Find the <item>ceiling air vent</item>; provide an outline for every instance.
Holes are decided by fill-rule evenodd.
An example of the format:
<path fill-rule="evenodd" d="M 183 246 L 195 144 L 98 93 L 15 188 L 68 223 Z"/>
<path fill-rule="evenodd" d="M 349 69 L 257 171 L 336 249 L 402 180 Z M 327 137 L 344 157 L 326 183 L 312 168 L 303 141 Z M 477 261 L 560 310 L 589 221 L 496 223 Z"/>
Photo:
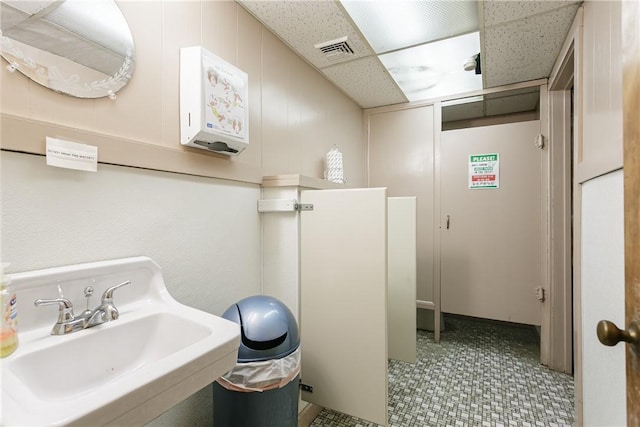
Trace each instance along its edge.
<path fill-rule="evenodd" d="M 339 61 L 340 60 L 354 55 L 354 51 L 348 43 L 347 40 L 347 36 L 341 38 L 321 43 L 316 44 L 315 48 L 319 49 L 324 55 L 327 60 L 331 62 Z"/>

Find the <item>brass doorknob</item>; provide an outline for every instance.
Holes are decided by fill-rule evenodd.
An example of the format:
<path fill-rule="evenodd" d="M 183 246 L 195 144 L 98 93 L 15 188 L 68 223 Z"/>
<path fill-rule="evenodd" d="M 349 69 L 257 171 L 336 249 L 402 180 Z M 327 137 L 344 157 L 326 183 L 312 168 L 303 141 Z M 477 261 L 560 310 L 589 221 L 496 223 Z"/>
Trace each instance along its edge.
<path fill-rule="evenodd" d="M 597 326 L 597 335 L 600 342 L 605 345 L 610 346 L 614 346 L 621 341 L 637 346 L 640 344 L 640 329 L 635 322 L 631 322 L 627 330 L 620 330 L 613 322 L 606 320 L 601 320 Z"/>

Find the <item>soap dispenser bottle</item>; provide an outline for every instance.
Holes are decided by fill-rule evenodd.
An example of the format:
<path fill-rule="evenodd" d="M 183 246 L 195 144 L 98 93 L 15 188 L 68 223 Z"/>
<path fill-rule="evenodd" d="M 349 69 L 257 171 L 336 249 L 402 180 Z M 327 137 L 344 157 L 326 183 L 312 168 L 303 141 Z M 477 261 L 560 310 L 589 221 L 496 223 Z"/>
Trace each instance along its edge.
<path fill-rule="evenodd" d="M 17 302 L 16 295 L 10 286 L 11 280 L 9 277 L 4 275 L 4 270 L 10 264 L 2 264 L 0 272 L 0 291 L 1 303 L 0 308 L 2 312 L 0 335 L 0 357 L 3 358 L 11 354 L 17 349 L 18 345 L 17 312 Z"/>

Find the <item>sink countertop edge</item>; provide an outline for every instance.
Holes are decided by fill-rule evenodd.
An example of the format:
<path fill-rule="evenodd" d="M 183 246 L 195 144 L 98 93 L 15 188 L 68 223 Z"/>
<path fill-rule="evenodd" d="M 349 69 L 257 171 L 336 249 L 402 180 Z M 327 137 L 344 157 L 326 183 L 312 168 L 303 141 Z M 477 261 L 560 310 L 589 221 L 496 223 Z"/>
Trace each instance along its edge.
<path fill-rule="evenodd" d="M 153 387 L 153 395 L 144 392 L 140 389 L 132 391 L 107 405 L 81 417 L 68 424 L 69 427 L 75 426 L 82 427 L 89 425 L 105 426 L 139 425 L 151 421 L 176 404 L 193 394 L 195 392 L 188 392 L 185 384 L 198 383 L 197 391 L 211 383 L 235 366 L 237 354 L 234 350 L 210 364 L 204 364 L 179 381 L 168 384 L 164 383 L 165 379 L 161 378 L 157 380 L 158 386 L 153 382 L 144 387 Z M 160 408 L 160 414 L 149 416 L 151 412 L 156 412 Z M 116 410 L 119 415 L 115 418 L 111 418 Z M 147 411 L 153 406 L 154 411 Z"/>
<path fill-rule="evenodd" d="M 195 383 L 197 391 L 211 383 L 234 367 L 237 359 L 237 352 L 235 351 L 219 359 L 214 363 L 207 365 L 175 384 L 171 387 L 159 392 L 139 405 L 135 408 L 104 424 L 106 426 L 138 425 L 146 423 L 151 421 L 160 415 L 149 417 L 146 410 L 153 407 L 155 413 L 160 407 L 162 413 L 193 394 L 194 392 L 187 391 L 192 388 Z M 79 427 L 83 424 L 78 424 Z"/>

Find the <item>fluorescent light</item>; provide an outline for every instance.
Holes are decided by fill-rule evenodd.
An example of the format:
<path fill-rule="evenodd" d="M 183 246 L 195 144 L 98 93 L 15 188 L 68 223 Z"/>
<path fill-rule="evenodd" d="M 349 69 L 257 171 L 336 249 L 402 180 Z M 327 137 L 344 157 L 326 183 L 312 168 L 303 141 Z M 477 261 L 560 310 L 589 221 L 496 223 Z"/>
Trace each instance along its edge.
<path fill-rule="evenodd" d="M 463 34 L 478 29 L 478 8 L 476 0 L 438 1 L 390 0 L 342 0 L 341 3 L 377 54 Z"/>
<path fill-rule="evenodd" d="M 479 32 L 472 33 L 382 55 L 378 57 L 409 100 L 414 101 L 440 97 L 482 89 L 482 77 L 471 71 L 465 71 L 463 67 L 466 60 L 480 51 Z"/>

